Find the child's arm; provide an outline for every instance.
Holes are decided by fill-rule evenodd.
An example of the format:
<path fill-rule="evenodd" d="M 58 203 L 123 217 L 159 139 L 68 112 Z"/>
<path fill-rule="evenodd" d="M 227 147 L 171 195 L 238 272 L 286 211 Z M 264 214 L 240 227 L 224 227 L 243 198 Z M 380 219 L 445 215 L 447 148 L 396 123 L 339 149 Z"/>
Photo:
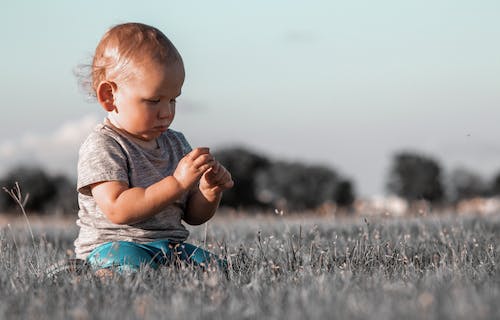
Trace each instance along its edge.
<path fill-rule="evenodd" d="M 219 163 L 216 161 L 214 166 L 202 175 L 198 189 L 188 200 L 186 211 L 183 218 L 188 224 L 195 225 L 202 224 L 210 219 L 214 215 L 222 196 L 222 192 L 227 189 L 233 187 L 234 183 L 229 172 Z"/>
<path fill-rule="evenodd" d="M 125 183 L 116 181 L 107 181 L 94 184 L 91 187 L 92 194 L 98 206 L 106 215 L 109 220 L 116 224 L 130 224 L 138 222 L 153 216 L 161 210 L 178 199 L 193 186 L 208 169 L 214 166 L 215 162 L 212 156 L 209 152 L 208 148 L 197 148 L 182 158 L 172 176 L 169 176 L 146 188 L 135 187 L 131 188 Z"/>

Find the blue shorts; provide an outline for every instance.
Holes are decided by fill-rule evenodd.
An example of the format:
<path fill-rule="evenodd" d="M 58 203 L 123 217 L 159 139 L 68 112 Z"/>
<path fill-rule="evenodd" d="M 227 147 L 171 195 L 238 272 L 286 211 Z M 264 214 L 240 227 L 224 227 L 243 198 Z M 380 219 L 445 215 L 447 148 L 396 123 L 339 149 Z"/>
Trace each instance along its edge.
<path fill-rule="evenodd" d="M 196 246 L 186 243 L 177 243 L 166 240 L 160 240 L 144 244 L 125 241 L 108 242 L 97 247 L 88 255 L 87 260 L 93 268 L 115 268 L 119 271 L 134 272 L 139 270 L 141 266 L 148 266 L 155 269 L 162 265 L 166 265 L 179 262 L 183 262 L 197 266 L 205 267 L 216 262 L 225 271 L 227 267 L 227 262 L 215 255 Z"/>

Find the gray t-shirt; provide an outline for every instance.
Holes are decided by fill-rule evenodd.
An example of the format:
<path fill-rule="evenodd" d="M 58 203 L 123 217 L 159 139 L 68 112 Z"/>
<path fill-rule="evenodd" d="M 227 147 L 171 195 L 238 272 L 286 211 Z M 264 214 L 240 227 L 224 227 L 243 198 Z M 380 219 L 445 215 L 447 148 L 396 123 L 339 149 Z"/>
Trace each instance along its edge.
<path fill-rule="evenodd" d="M 157 139 L 158 148 L 150 150 L 142 147 L 112 127 L 106 124 L 99 124 L 82 145 L 79 152 L 77 190 L 80 210 L 77 225 L 81 228 L 78 237 L 75 241 L 75 250 L 77 258 L 84 259 L 96 247 L 107 242 L 116 241 L 131 241 L 139 243 L 145 243 L 163 239 L 168 239 L 181 242 L 187 239 L 189 233 L 181 222 L 189 194 L 185 194 L 178 200 L 151 218 L 129 225 L 120 225 L 112 223 L 98 207 L 90 192 L 90 185 L 101 181 L 121 181 L 126 183 L 131 187 L 147 187 L 172 174 L 181 158 L 192 150 L 183 134 L 169 129 Z"/>

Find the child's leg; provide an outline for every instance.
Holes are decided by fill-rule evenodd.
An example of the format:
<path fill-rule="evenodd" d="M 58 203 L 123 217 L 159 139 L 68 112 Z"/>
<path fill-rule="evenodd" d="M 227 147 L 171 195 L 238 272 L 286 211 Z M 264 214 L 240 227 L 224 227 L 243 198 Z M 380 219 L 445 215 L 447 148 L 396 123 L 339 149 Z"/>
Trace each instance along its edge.
<path fill-rule="evenodd" d="M 103 244 L 92 251 L 87 258 L 87 261 L 95 268 L 102 269 L 115 267 L 117 271 L 131 272 L 138 271 L 141 265 L 148 265 L 153 268 L 157 268 L 160 262 L 161 256 L 156 248 L 145 245 L 132 242 L 120 241 Z"/>
<path fill-rule="evenodd" d="M 165 265 L 177 260 L 204 267 L 212 263 L 216 262 L 223 270 L 227 271 L 227 261 L 208 251 L 188 243 L 178 243 L 167 240 L 159 240 L 145 244 L 140 244 L 121 241 L 105 244 L 99 247 L 92 252 L 87 259 L 90 263 L 94 265 L 94 259 L 108 266 L 119 266 L 126 265 L 129 270 L 131 267 L 137 270 L 141 264 L 147 264 L 156 269 L 160 265 Z M 92 258 L 98 254 L 103 258 L 96 259 Z M 106 254 L 113 258 L 106 259 Z"/>
<path fill-rule="evenodd" d="M 199 265 L 205 267 L 212 263 L 216 262 L 221 269 L 226 270 L 227 268 L 227 262 L 225 259 L 221 259 L 216 255 L 212 253 L 194 245 L 187 243 L 182 243 L 177 248 L 176 252 L 180 259 L 192 264 Z"/>

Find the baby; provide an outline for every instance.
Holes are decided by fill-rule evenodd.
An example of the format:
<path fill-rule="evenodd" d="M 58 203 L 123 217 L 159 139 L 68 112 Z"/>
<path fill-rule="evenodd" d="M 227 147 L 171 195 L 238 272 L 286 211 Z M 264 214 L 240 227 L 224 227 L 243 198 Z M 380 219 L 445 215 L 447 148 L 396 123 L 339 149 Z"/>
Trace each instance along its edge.
<path fill-rule="evenodd" d="M 172 262 L 173 258 L 202 266 L 212 261 L 224 264 L 223 260 L 200 248 L 184 242 L 190 234 L 181 221 L 194 225 L 202 224 L 211 218 L 218 207 L 223 191 L 233 186 L 231 175 L 210 153 L 208 148 L 192 149 L 182 133 L 169 129 L 175 115 L 176 98 L 180 96 L 185 74 L 181 56 L 174 46 L 164 34 L 156 28 L 138 23 L 126 23 L 111 28 L 103 37 L 96 48 L 92 65 L 91 84 L 98 102 L 108 114 L 103 123 L 97 126 L 82 145 L 79 152 L 78 173 L 79 218 L 77 224 L 81 229 L 75 243 L 77 258 L 85 259 L 97 270 L 137 271 L 142 264 L 154 268 Z"/>

